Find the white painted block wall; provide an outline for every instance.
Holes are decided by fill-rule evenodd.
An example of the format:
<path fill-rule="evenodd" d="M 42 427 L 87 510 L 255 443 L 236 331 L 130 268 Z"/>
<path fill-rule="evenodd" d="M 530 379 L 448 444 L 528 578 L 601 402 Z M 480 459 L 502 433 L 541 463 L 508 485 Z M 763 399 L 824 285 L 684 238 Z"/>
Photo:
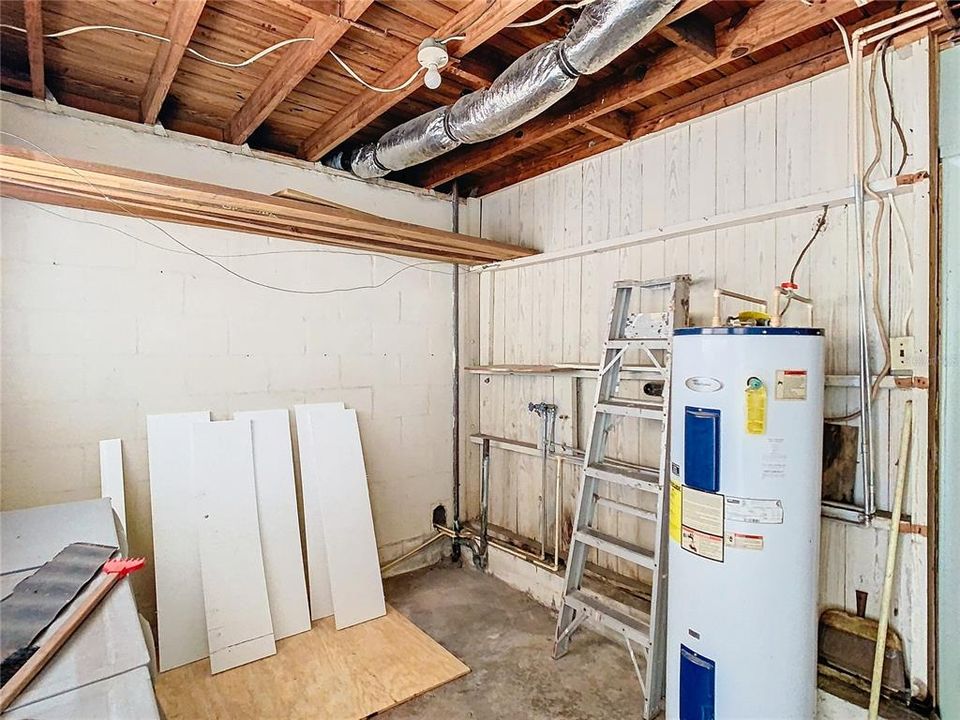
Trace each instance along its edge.
<path fill-rule="evenodd" d="M 407 270 L 381 288 L 328 296 L 287 294 L 252 286 L 195 256 L 161 250 L 129 237 L 180 250 L 163 232 L 137 219 L 3 200 L 0 244 L 2 328 L 0 352 L 0 402 L 2 441 L 0 504 L 7 509 L 99 497 L 99 440 L 122 437 L 131 553 L 152 555 L 145 417 L 151 414 L 211 409 L 214 419 L 228 419 L 234 411 L 291 407 L 298 403 L 341 401 L 358 411 L 381 557 L 387 560 L 411 548 L 431 532 L 431 509 L 438 503 L 451 504 L 451 300 L 449 264 Z M 452 209 L 445 197 L 361 182 L 301 163 L 273 162 L 195 138 L 158 136 L 148 128 L 121 122 L 104 122 L 79 111 L 48 112 L 36 101 L 3 95 L 1 127 L 54 153 L 270 193 L 289 187 L 393 218 L 449 229 Z M 403 267 L 388 257 L 330 252 L 320 246 L 178 225 L 163 225 L 173 236 L 209 254 L 277 253 L 220 260 L 231 268 L 270 284 L 307 290 L 359 286 L 378 282 Z M 152 573 L 138 574 L 138 594 L 144 614 L 152 618 L 155 609 Z M 475 203 L 460 213 L 465 233 L 478 225 Z M 5 134 L 2 143 L 22 144 Z"/>

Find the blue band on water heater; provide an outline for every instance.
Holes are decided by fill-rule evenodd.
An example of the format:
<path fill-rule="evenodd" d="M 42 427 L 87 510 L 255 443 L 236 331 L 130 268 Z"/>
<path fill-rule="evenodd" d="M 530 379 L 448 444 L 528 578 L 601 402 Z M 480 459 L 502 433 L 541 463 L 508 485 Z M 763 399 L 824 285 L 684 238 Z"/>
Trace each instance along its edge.
<path fill-rule="evenodd" d="M 680 649 L 679 720 L 715 720 L 715 677 L 716 663 L 681 644 Z"/>
<path fill-rule="evenodd" d="M 721 411 L 717 409 L 686 406 L 684 414 L 684 485 L 709 492 L 718 492 L 720 485 L 720 429 Z"/>

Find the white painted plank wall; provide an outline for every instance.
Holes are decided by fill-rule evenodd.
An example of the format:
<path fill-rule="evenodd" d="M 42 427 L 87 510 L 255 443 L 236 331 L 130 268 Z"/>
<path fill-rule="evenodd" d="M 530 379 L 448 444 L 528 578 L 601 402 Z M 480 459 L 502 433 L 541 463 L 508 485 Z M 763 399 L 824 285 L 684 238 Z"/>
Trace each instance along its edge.
<path fill-rule="evenodd" d="M 594 243 L 632 233 L 848 186 L 847 71 L 840 69 L 667 130 L 486 197 L 482 202 L 483 235 L 549 250 Z M 820 213 L 814 212 L 525 267 L 498 270 L 480 277 L 487 296 L 478 316 L 482 363 L 597 363 L 615 278 L 647 279 L 678 273 L 692 274 L 691 313 L 694 324 L 709 324 L 715 285 L 766 297 L 775 283 L 786 280 Z M 827 225 L 798 270 L 797 283 L 816 300 L 815 323 L 827 329 L 827 374 L 854 374 L 857 368 L 856 265 L 852 209 L 839 206 L 828 211 Z M 879 240 L 883 321 L 893 335 L 903 334 L 903 316 L 913 307 L 909 333 L 917 339 L 917 373 L 924 376 L 928 346 L 926 273 L 928 252 L 926 184 L 896 199 L 908 227 L 915 278 L 906 273 L 907 247 L 896 226 L 885 217 Z M 855 609 L 855 590 L 869 591 L 868 613 L 877 613 L 887 531 L 823 521 L 821 605 Z M 572 412 L 570 393 L 557 393 L 563 378 L 481 376 L 477 413 L 481 432 L 535 443 L 538 427 L 526 409 L 527 402 L 560 401 L 559 439 Z M 928 50 L 925 40 L 892 52 L 888 61 L 897 111 L 911 150 L 903 172 L 929 169 L 926 107 Z M 892 625 L 904 638 L 916 693 L 926 680 L 925 537 L 910 535 L 904 538 Z M 491 469 L 491 522 L 531 538 L 535 537 L 539 464 L 533 459 L 493 450 Z M 880 507 L 886 507 L 893 479 L 905 392 L 882 390 L 874 413 Z M 657 436 L 626 420 L 609 436 L 612 451 L 631 462 L 656 463 Z M 915 523 L 926 523 L 925 422 L 915 424 L 915 447 L 906 507 Z M 857 389 L 829 388 L 826 413 L 838 416 L 856 408 Z M 898 170 L 899 147 L 890 155 L 891 126 L 887 109 L 879 112 L 886 149 L 876 180 Z M 637 524 L 600 511 L 600 527 L 651 543 Z M 583 380 L 578 410 L 582 419 L 578 444 L 582 449 L 595 383 Z M 603 566 L 636 575 L 634 567 L 600 556 Z M 564 495 L 576 492 L 576 472 L 565 472 Z M 925 417 L 926 395 L 914 390 L 915 410 Z M 871 339 L 876 367 L 882 354 L 876 332 Z M 475 488 L 479 468 L 470 467 L 469 481 Z M 567 527 L 573 510 L 571 501 L 563 507 Z M 643 301 L 650 309 L 662 302 L 654 296 Z M 802 321 L 803 316 L 791 309 L 788 320 Z M 625 381 L 624 395 L 638 391 Z"/>

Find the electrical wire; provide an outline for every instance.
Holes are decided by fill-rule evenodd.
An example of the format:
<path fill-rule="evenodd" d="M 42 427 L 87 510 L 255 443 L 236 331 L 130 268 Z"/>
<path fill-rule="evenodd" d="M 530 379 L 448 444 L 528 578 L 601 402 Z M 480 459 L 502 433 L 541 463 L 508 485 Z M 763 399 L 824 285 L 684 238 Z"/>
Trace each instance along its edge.
<path fill-rule="evenodd" d="M 813 233 L 811 237 L 804 246 L 798 256 L 793 266 L 789 278 L 790 284 L 795 284 L 797 271 L 803 259 L 808 251 L 822 231 L 826 226 L 826 219 L 829 207 L 825 205 L 815 225 Z M 781 316 L 786 314 L 787 309 L 789 308 L 792 301 L 792 297 L 787 299 L 787 302 L 781 312 Z"/>
<path fill-rule="evenodd" d="M 190 47 L 185 48 L 185 52 L 205 62 L 221 67 L 236 69 L 245 67 L 284 47 L 296 43 L 317 41 L 312 37 L 298 37 L 286 39 L 274 44 L 239 62 L 222 61 L 208 56 Z M 53 39 L 66 37 L 75 34 L 90 31 L 110 31 L 131 34 L 145 37 L 170 44 L 171 40 L 166 37 L 140 30 L 120 26 L 106 25 L 83 25 L 56 32 L 44 34 L 44 38 Z M 382 88 L 371 84 L 364 80 L 342 59 L 330 49 L 329 53 L 351 78 L 372 91 L 383 93 L 392 93 L 405 89 L 413 82 L 423 68 L 419 68 L 407 81 L 394 88 Z M 8 24 L 0 24 L 0 28 L 7 29 L 26 34 L 26 29 Z"/>
<path fill-rule="evenodd" d="M 365 87 L 375 92 L 382 93 L 392 93 L 400 91 L 406 88 L 414 82 L 424 68 L 423 66 L 418 67 L 416 71 L 404 82 L 397 86 L 392 88 L 384 88 L 372 85 L 359 76 L 353 69 L 332 50 L 327 51 L 334 59 L 352 78 Z"/>
<path fill-rule="evenodd" d="M 596 1 L 594 0 L 579 0 L 578 2 L 568 3 L 559 6 L 538 19 L 527 21 L 513 23 L 506 26 L 508 28 L 525 28 L 537 26 L 546 22 L 559 13 L 566 10 L 573 10 L 582 8 Z"/>
<path fill-rule="evenodd" d="M 418 263 L 408 263 L 396 257 L 367 251 L 358 252 L 340 249 L 295 248 L 284 250 L 271 250 L 234 253 L 203 253 L 209 257 L 227 259 L 247 258 L 276 255 L 304 254 L 345 255 L 361 257 L 375 256 L 381 259 L 396 263 L 404 266 L 417 265 L 417 269 L 424 272 L 440 274 L 449 276 L 453 272 L 427 267 L 420 267 Z M 72 217 L 55 211 L 35 202 L 22 200 L 36 209 L 70 222 L 94 226 L 109 230 L 125 236 L 140 243 L 162 251 L 184 255 L 192 255 L 191 251 L 164 246 L 142 238 L 115 226 L 100 222 Z M 289 240 L 270 236 L 264 236 L 272 240 Z M 430 261 L 437 265 L 447 264 L 439 261 Z"/>
<path fill-rule="evenodd" d="M 901 148 L 901 159 L 898 167 L 894 175 L 899 175 L 902 171 L 906 164 L 908 156 L 906 137 L 902 126 L 896 115 L 892 87 L 887 71 L 886 52 L 881 53 L 881 72 L 886 92 L 889 105 L 891 121 L 897 133 Z"/>
<path fill-rule="evenodd" d="M 207 261 L 241 280 L 262 288 L 290 294 L 317 296 L 380 288 L 405 271 L 415 268 L 436 264 L 436 261 L 426 261 L 408 264 L 388 276 L 381 282 L 344 288 L 336 288 L 320 290 L 304 290 L 273 285 L 259 281 L 235 271 L 213 257 L 197 250 L 176 237 L 159 225 L 148 218 L 138 215 L 105 193 L 78 170 L 35 143 L 8 131 L 0 130 L 0 134 L 8 135 L 35 148 L 69 171 L 76 175 L 106 201 L 115 206 L 128 216 L 142 221 L 153 227 L 188 252 Z"/>
<path fill-rule="evenodd" d="M 878 208 L 871 233 L 872 289 L 872 307 L 876 325 L 884 355 L 884 362 L 871 385 L 869 397 L 871 403 L 876 399 L 883 379 L 889 374 L 891 366 L 890 341 L 883 317 L 880 299 L 879 238 L 886 209 L 886 199 L 870 187 L 870 177 L 882 159 L 883 145 L 879 122 L 876 93 L 876 86 L 878 59 L 885 51 L 891 39 L 887 38 L 876 45 L 871 56 L 871 66 L 868 96 L 868 105 L 875 145 L 874 155 L 862 176 L 862 183 L 865 193 L 878 202 Z M 862 414 L 862 408 L 842 416 L 825 419 L 831 422 L 843 422 L 853 420 Z M 892 109 L 892 96 L 888 96 L 890 100 Z"/>

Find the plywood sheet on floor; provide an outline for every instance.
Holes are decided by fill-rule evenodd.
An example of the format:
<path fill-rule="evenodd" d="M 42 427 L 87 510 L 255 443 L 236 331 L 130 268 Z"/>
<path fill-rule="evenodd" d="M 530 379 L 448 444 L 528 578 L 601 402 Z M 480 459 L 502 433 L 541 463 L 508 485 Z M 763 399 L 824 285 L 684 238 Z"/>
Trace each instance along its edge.
<path fill-rule="evenodd" d="M 388 606 L 386 616 L 337 632 L 332 617 L 315 622 L 312 630 L 278 642 L 276 655 L 212 677 L 207 662 L 198 662 L 161 674 L 155 683 L 158 699 L 167 720 L 242 720 L 246 718 L 282 717 L 288 720 L 324 718 L 338 719 L 361 718 L 383 711 L 467 674 L 470 669 L 438 644 L 400 613 Z"/>

